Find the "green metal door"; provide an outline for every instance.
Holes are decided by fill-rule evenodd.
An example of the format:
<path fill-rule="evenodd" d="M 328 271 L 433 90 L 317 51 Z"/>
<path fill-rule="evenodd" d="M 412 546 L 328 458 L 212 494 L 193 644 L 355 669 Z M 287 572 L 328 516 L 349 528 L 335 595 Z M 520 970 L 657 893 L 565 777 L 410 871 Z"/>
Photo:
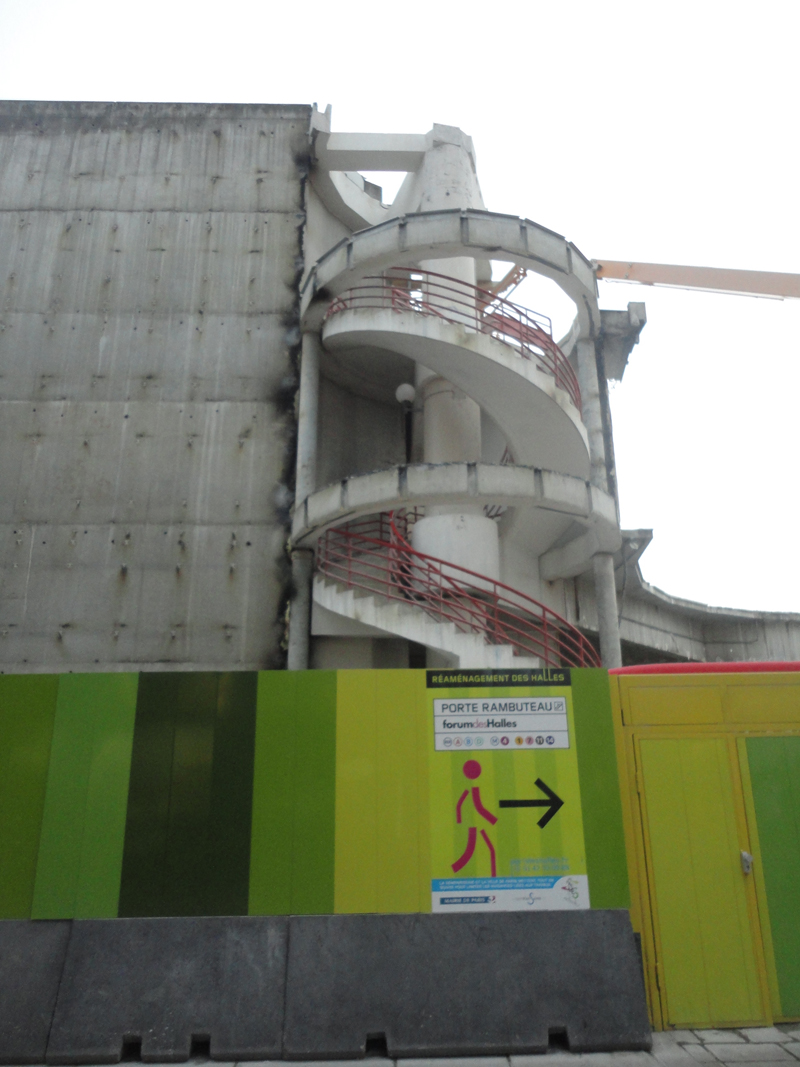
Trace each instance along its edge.
<path fill-rule="evenodd" d="M 800 736 L 747 738 L 746 747 L 758 833 L 760 854 L 777 976 L 779 1003 L 772 1006 L 778 1018 L 800 1018 Z"/>

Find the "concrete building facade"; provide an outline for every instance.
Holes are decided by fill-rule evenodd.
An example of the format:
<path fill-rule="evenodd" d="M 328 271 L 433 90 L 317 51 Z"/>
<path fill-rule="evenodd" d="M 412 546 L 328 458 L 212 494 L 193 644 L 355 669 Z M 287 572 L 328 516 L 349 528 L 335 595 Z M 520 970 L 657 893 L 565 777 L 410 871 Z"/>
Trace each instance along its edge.
<path fill-rule="evenodd" d="M 645 321 L 644 304 L 613 313 L 599 309 L 594 265 L 572 243 L 532 221 L 489 212 L 482 199 L 472 141 L 459 129 L 438 125 L 422 136 L 332 133 L 329 114 L 308 106 L 34 103 L 0 104 L 0 431 L 2 437 L 0 671 L 247 670 L 269 667 L 518 666 L 667 659 L 800 658 L 800 617 L 726 612 L 669 598 L 644 584 L 637 564 L 650 533 L 620 531 L 606 378 L 619 378 Z M 506 286 L 528 270 L 556 282 L 575 304 L 575 322 L 565 339 L 553 338 L 546 307 L 533 312 L 506 299 L 496 277 L 507 270 Z M 391 206 L 359 171 L 398 170 L 407 176 Z"/>
<path fill-rule="evenodd" d="M 310 107 L 5 103 L 0 111 L 1 300 L 2 580 L 0 659 L 5 670 L 96 670 L 145 666 L 232 669 L 279 664 L 287 585 L 284 520 L 293 465 L 293 349 L 297 344 L 298 281 L 301 271 Z"/>

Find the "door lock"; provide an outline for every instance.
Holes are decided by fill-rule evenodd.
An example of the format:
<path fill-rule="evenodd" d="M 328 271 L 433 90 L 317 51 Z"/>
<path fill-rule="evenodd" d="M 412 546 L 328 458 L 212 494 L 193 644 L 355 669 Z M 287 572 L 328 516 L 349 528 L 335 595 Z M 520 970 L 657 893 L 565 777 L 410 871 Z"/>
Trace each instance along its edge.
<path fill-rule="evenodd" d="M 753 860 L 753 856 L 748 852 L 744 850 L 741 850 L 740 855 L 742 871 L 746 876 L 752 872 Z"/>

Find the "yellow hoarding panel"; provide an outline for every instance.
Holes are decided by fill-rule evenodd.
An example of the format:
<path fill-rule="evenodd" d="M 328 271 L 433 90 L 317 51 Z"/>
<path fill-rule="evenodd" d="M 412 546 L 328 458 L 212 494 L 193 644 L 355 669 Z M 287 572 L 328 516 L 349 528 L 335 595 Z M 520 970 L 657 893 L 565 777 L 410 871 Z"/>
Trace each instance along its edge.
<path fill-rule="evenodd" d="M 759 1025 L 769 1021 L 757 942 L 759 935 L 753 888 L 742 869 L 741 854 L 748 842 L 737 820 L 737 800 L 732 772 L 732 751 L 727 738 L 642 739 L 640 749 L 646 813 L 648 862 L 651 869 L 651 890 L 657 936 L 656 952 L 660 957 L 665 989 L 666 1025 L 680 1027 Z"/>
<path fill-rule="evenodd" d="M 334 886 L 334 910 L 338 913 L 381 912 L 413 912 L 429 910 L 428 775 L 427 731 L 424 672 L 402 670 L 338 671 L 336 743 L 336 829 Z"/>
<path fill-rule="evenodd" d="M 732 723 L 800 723 L 800 684 L 775 684 L 773 675 L 767 683 L 753 681 L 748 684 L 728 684 L 725 689 L 724 700 L 725 721 Z"/>
<path fill-rule="evenodd" d="M 623 701 L 629 711 L 625 717 L 627 722 L 637 725 L 651 724 L 656 725 L 709 724 L 723 723 L 721 689 L 715 685 L 683 685 L 669 684 L 672 680 L 668 679 L 666 684 L 653 684 L 656 679 L 646 679 L 652 684 L 632 687 L 625 693 L 627 679 L 623 679 Z"/>

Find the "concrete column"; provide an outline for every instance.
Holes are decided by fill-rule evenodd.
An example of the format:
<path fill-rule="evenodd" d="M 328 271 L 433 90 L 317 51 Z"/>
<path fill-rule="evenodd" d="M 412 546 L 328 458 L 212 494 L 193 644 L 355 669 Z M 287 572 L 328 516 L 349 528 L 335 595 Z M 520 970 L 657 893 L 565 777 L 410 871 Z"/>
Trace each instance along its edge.
<path fill-rule="evenodd" d="M 588 433 L 591 468 L 591 483 L 608 492 L 603 431 L 602 404 L 598 379 L 595 345 L 591 340 L 577 341 L 576 349 L 577 365 L 577 375 L 582 399 L 582 419 Z"/>
<path fill-rule="evenodd" d="M 598 553 L 592 558 L 593 567 L 602 665 L 607 668 L 622 667 L 622 660 L 614 570 L 613 555 L 605 553 Z"/>
<path fill-rule="evenodd" d="M 500 555 L 497 523 L 484 515 L 481 507 L 466 507 L 459 511 L 434 506 L 427 508 L 425 517 L 417 521 L 412 528 L 412 545 L 418 551 L 465 568 L 489 579 L 500 580 Z M 481 586 L 479 581 L 454 573 L 453 577 Z"/>
<path fill-rule="evenodd" d="M 481 414 L 479 405 L 447 380 L 418 364 L 417 371 L 418 392 L 422 402 L 423 444 L 423 459 L 425 463 L 481 462 Z M 415 523 L 412 533 L 412 544 L 418 551 L 453 563 L 495 580 L 499 580 L 500 560 L 498 525 L 484 515 L 482 506 L 464 507 L 457 510 L 443 506 L 428 507 L 424 518 Z M 474 284 L 475 269 L 474 260 L 459 259 L 447 262 L 456 266 L 459 273 L 452 275 Z M 444 274 L 446 265 L 441 263 L 426 263 L 425 269 L 438 269 Z"/>
<path fill-rule="evenodd" d="M 582 417 L 589 437 L 591 472 L 591 482 L 605 491 L 609 491 L 605 451 L 602 401 L 598 373 L 595 345 L 591 340 L 578 341 L 576 348 L 578 377 L 583 408 Z M 593 556 L 593 568 L 602 664 L 607 668 L 622 666 L 622 661 L 613 555 L 601 553 Z"/>
<path fill-rule="evenodd" d="M 295 506 L 299 505 L 316 489 L 316 477 L 318 434 L 319 374 L 321 343 L 318 334 L 308 332 L 303 334 L 302 343 L 298 413 Z M 292 554 L 292 581 L 294 592 L 290 605 L 289 631 L 287 665 L 289 670 L 304 670 L 309 668 L 310 627 L 313 561 L 314 553 L 309 549 L 295 549 Z"/>
<path fill-rule="evenodd" d="M 301 360 L 298 416 L 295 500 L 296 505 L 300 504 L 316 489 L 316 476 L 318 432 L 319 384 L 320 355 L 322 348 L 319 336 L 315 333 L 308 332 L 303 334 Z"/>
<path fill-rule="evenodd" d="M 296 549 L 292 554 L 292 580 L 294 588 L 294 594 L 290 604 L 290 610 L 287 667 L 290 670 L 307 670 L 309 665 L 312 577 L 314 552 L 309 549 Z"/>
<path fill-rule="evenodd" d="M 481 415 L 479 405 L 446 380 L 436 375 L 426 379 L 422 387 L 424 449 L 424 463 L 479 462 L 481 457 Z"/>

